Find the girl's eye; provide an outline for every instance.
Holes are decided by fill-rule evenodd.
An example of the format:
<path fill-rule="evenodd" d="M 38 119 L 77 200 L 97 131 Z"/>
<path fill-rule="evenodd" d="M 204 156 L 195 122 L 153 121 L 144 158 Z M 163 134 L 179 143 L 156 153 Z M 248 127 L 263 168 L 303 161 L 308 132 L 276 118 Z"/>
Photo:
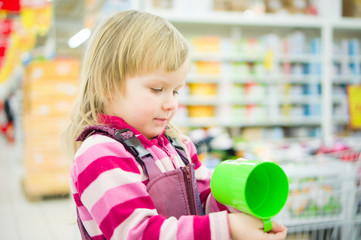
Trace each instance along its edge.
<path fill-rule="evenodd" d="M 175 90 L 173 92 L 174 95 L 179 95 L 179 91 Z"/>
<path fill-rule="evenodd" d="M 152 91 L 156 93 L 160 93 L 162 90 L 162 88 L 151 88 Z"/>

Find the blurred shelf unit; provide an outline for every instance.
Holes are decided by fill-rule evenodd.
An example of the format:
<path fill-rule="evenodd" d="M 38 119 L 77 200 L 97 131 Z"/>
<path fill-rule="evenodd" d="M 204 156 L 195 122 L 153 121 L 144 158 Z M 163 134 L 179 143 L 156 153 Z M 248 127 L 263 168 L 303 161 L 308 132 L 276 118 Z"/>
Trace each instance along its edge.
<path fill-rule="evenodd" d="M 347 90 L 348 86 L 359 85 L 361 84 L 361 53 L 360 49 L 361 33 L 361 20 L 349 19 L 343 19 L 334 23 L 332 31 L 333 35 L 332 56 L 332 79 L 331 77 L 332 85 L 332 96 L 338 99 L 338 101 L 333 101 L 333 117 L 335 125 L 341 130 L 347 126 L 349 122 L 349 116 L 348 97 Z"/>
<path fill-rule="evenodd" d="M 347 127 L 349 122 L 346 88 L 349 84 L 361 84 L 360 63 L 361 19 L 338 18 L 339 20 L 329 20 L 325 17 L 301 15 L 297 16 L 264 14 L 259 16 L 249 16 L 236 12 L 220 12 L 212 11 L 185 15 L 177 11 L 150 8 L 150 11 L 169 20 L 188 39 L 191 49 L 192 69 L 188 79 L 188 84 L 180 96 L 180 110 L 176 116 L 176 123 L 186 127 L 198 127 L 216 125 L 235 127 L 260 126 L 269 127 L 276 126 L 287 127 L 308 126 L 322 129 L 324 122 L 328 122 L 325 132 L 329 134 L 333 131 L 329 126 L 340 125 Z M 326 65 L 330 66 L 331 74 L 325 69 L 321 69 Z M 331 108 L 329 113 L 323 109 Z M 331 58 L 325 57 L 326 52 Z"/>
<path fill-rule="evenodd" d="M 23 116 L 24 138 L 24 168 L 23 189 L 25 194 L 29 199 L 36 200 L 47 196 L 51 196 L 69 194 L 69 186 L 68 179 L 71 160 L 67 159 L 61 146 L 60 136 L 63 130 L 69 122 L 69 110 L 72 106 L 79 81 L 79 77 L 80 61 L 76 59 L 56 59 L 52 61 L 34 61 L 27 67 L 24 82 L 24 112 Z"/>
<path fill-rule="evenodd" d="M 179 124 L 191 126 L 205 126 L 210 124 L 236 127 L 259 126 L 321 126 L 321 115 L 320 111 L 321 97 L 321 20 L 316 17 L 309 18 L 299 17 L 294 22 L 281 17 L 264 16 L 258 19 L 250 19 L 236 13 L 214 13 L 203 16 L 189 17 L 183 18 L 174 14 L 158 12 L 156 14 L 167 17 L 186 37 L 191 45 L 192 70 L 188 78 L 188 86 L 181 95 L 180 101 L 182 105 L 177 117 Z"/>

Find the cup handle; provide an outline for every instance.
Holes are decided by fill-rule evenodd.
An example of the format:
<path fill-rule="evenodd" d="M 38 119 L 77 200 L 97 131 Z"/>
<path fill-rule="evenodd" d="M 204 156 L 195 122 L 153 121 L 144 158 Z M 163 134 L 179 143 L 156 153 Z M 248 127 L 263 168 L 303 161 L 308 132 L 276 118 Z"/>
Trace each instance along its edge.
<path fill-rule="evenodd" d="M 272 228 L 272 223 L 271 219 L 262 219 L 264 223 L 264 232 L 269 232 Z"/>

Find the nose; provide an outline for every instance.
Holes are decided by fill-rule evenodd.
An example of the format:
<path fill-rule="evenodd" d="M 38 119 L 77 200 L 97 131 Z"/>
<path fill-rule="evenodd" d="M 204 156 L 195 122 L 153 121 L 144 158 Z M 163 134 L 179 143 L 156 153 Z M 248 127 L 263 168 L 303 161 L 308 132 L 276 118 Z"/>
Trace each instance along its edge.
<path fill-rule="evenodd" d="M 177 107 L 178 103 L 178 99 L 177 95 L 173 95 L 172 93 L 172 95 L 165 97 L 165 99 L 162 106 L 163 110 L 167 111 L 171 111 L 175 109 Z"/>

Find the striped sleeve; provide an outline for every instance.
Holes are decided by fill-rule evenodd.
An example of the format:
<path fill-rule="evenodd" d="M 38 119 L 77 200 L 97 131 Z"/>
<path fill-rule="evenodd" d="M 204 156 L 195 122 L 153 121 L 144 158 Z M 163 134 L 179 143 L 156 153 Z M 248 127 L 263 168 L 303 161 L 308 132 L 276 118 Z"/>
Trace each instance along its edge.
<path fill-rule="evenodd" d="M 227 216 L 225 212 L 212 213 L 205 216 L 184 216 L 178 219 L 172 217 L 168 218 L 158 215 L 153 202 L 146 190 L 146 184 L 147 180 L 141 168 L 132 155 L 125 150 L 123 145 L 108 137 L 100 135 L 93 135 L 86 139 L 76 155 L 71 171 L 71 187 L 74 199 L 78 209 L 80 217 L 88 233 L 95 239 L 219 239 L 229 239 Z"/>

